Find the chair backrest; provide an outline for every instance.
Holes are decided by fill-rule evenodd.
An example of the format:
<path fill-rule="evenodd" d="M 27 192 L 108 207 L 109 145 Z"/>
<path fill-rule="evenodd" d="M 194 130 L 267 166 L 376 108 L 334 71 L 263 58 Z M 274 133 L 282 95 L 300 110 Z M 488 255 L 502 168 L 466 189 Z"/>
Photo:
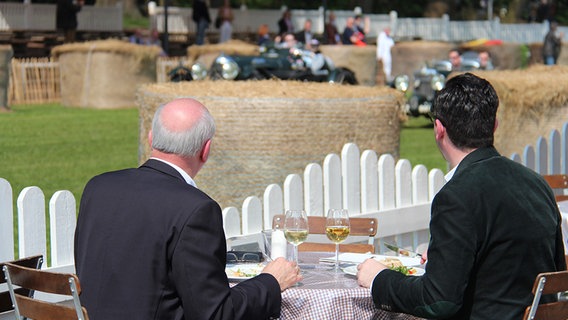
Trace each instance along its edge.
<path fill-rule="evenodd" d="M 339 251 L 344 252 L 351 252 L 360 253 L 375 252 L 374 241 L 374 236 L 376 235 L 378 223 L 376 218 L 364 218 L 350 217 L 350 231 L 349 236 L 366 236 L 367 243 L 340 244 Z M 298 246 L 298 251 L 331 252 L 335 252 L 335 243 L 328 243 L 304 242 Z M 319 216 L 308 216 L 308 226 L 310 234 L 315 234 L 326 235 L 326 218 Z M 284 229 L 284 215 L 274 215 L 272 225 L 273 229 Z"/>
<path fill-rule="evenodd" d="M 532 304 L 526 308 L 523 320 L 534 319 L 544 320 L 561 319 L 568 319 L 568 300 L 564 299 L 561 299 L 555 302 L 539 304 L 542 295 L 557 294 L 568 291 L 568 271 L 560 271 L 558 272 L 540 273 L 537 277 L 533 286 L 532 293 L 534 294 L 534 298 Z"/>
<path fill-rule="evenodd" d="M 556 202 L 561 201 L 568 200 L 568 194 L 564 191 L 568 189 L 568 175 L 560 174 L 553 175 L 543 175 L 543 177 L 553 190 L 555 193 Z"/>
<path fill-rule="evenodd" d="M 43 262 L 43 255 L 37 255 L 15 260 L 8 262 L 10 263 L 27 267 L 36 269 L 40 269 Z M 14 309 L 11 297 L 9 291 L 2 291 L 0 294 L 0 313 L 12 310 Z M 20 294 L 26 296 L 30 296 L 34 293 L 28 289 L 24 288 L 19 288 L 15 290 Z M 4 276 L 0 276 L 0 284 L 7 282 Z M 0 262 L 0 270 L 2 269 L 6 262 Z"/>
<path fill-rule="evenodd" d="M 81 306 L 79 298 L 81 290 L 79 281 L 77 276 L 73 274 L 59 273 L 45 271 L 24 267 L 9 263 L 6 263 L 3 268 L 11 297 L 14 303 L 15 315 L 18 320 L 22 316 L 36 320 L 56 320 L 71 319 L 88 320 L 88 315 L 86 309 Z M 18 293 L 14 290 L 14 286 L 18 286 L 32 290 L 54 294 L 72 296 L 73 307 L 63 303 L 53 303 L 32 298 Z"/>

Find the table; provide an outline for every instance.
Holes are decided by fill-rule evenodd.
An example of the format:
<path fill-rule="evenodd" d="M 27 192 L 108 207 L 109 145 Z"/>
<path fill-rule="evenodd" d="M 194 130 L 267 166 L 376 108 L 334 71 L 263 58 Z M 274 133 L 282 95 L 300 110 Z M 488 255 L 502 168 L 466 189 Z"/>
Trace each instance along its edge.
<path fill-rule="evenodd" d="M 282 303 L 281 320 L 298 319 L 398 319 L 410 320 L 419 319 L 413 316 L 385 311 L 374 307 L 369 288 L 363 288 L 358 285 L 355 277 L 342 272 L 336 273 L 331 270 L 332 266 L 324 264 L 319 264 L 319 258 L 334 255 L 329 253 L 311 253 L 301 252 L 299 258 L 300 264 L 304 278 L 299 286 L 290 288 L 282 293 Z"/>

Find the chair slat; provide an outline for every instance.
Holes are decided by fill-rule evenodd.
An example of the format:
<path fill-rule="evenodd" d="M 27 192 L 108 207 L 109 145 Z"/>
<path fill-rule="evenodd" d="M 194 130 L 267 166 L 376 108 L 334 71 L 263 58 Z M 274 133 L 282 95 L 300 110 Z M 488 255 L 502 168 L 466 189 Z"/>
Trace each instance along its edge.
<path fill-rule="evenodd" d="M 78 293 L 80 294 L 81 290 L 77 276 L 73 274 L 56 273 L 43 271 L 39 271 L 30 268 L 23 267 L 19 268 L 10 268 L 10 273 L 13 283 L 14 283 L 26 288 L 35 288 L 35 290 L 56 294 L 72 295 L 71 289 L 69 285 L 69 278 L 73 278 L 77 284 Z M 36 271 L 38 272 L 28 272 L 31 271 Z"/>
<path fill-rule="evenodd" d="M 77 315 L 74 308 L 59 304 L 51 303 L 22 296 L 16 295 L 16 300 L 19 307 L 21 316 L 36 320 L 52 320 L 73 319 L 77 319 Z"/>
<path fill-rule="evenodd" d="M 525 309 L 523 320 L 536 319 L 545 320 L 568 319 L 568 300 L 560 300 L 555 302 L 539 304 L 541 295 L 539 292 L 539 283 L 542 295 L 547 295 L 556 294 L 568 291 L 568 271 L 560 271 L 556 272 L 539 273 L 536 278 L 533 287 L 532 292 L 535 297 L 533 300 L 532 304 Z M 535 314 L 531 317 L 531 313 Z"/>

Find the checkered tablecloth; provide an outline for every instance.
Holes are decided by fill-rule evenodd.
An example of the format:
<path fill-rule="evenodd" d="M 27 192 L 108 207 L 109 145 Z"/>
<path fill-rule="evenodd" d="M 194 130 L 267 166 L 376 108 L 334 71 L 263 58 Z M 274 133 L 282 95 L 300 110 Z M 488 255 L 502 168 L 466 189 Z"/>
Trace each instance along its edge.
<path fill-rule="evenodd" d="M 300 254 L 300 261 L 304 257 L 305 264 L 300 263 L 304 278 L 299 286 L 287 289 L 282 294 L 282 301 L 281 320 L 304 319 L 419 319 L 409 315 L 394 313 L 378 309 L 374 306 L 369 289 L 360 287 L 357 282 L 355 277 L 341 272 L 336 272 L 328 265 L 324 265 L 313 262 L 314 256 L 309 256 Z M 316 254 L 317 260 L 322 256 Z"/>

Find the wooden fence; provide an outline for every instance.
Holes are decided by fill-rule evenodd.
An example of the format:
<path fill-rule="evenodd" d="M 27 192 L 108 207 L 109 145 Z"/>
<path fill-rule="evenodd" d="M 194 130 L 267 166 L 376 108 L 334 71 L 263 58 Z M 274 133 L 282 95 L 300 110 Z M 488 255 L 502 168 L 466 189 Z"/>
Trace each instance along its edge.
<path fill-rule="evenodd" d="M 373 151 L 367 149 L 361 153 L 356 145 L 349 143 L 344 146 L 341 155 L 330 154 L 323 161 L 323 166 L 315 163 L 307 165 L 303 178 L 296 174 L 289 175 L 281 185 L 273 184 L 266 187 L 262 200 L 256 196 L 249 197 L 243 202 L 242 211 L 233 207 L 223 208 L 223 219 L 226 237 L 231 238 L 258 234 L 261 230 L 270 228 L 271 217 L 289 208 L 304 208 L 311 215 L 322 215 L 330 207 L 346 207 L 352 216 L 375 217 L 379 222 L 377 240 L 388 238 L 411 249 L 428 240 L 428 226 L 431 200 L 444 183 L 442 169 L 427 170 L 423 165 L 412 166 L 408 160 L 402 159 L 395 162 L 393 157 L 387 154 L 379 156 Z M 73 237 L 76 221 L 76 200 L 70 192 L 64 190 L 56 192 L 49 201 L 49 222 L 46 221 L 45 195 L 38 187 L 25 187 L 17 197 L 17 243 L 15 243 L 13 193 L 9 182 L 0 177 L 0 261 L 10 260 L 17 256 L 21 257 L 39 254 L 50 257 L 50 263 L 44 266 L 49 269 L 60 271 L 70 271 L 74 270 L 73 251 Z M 541 173 L 567 173 L 568 122 L 559 130 L 552 131 L 548 138 L 542 137 L 537 140 L 536 147 L 527 146 L 523 156 L 513 155 L 513 159 Z M 47 246 L 47 222 L 49 226 L 50 246 Z M 18 255 L 14 251 L 16 244 L 18 249 Z"/>
<path fill-rule="evenodd" d="M 8 93 L 8 104 L 39 103 L 44 103 L 59 102 L 61 98 L 60 82 L 59 63 L 48 58 L 29 58 L 25 59 L 11 59 L 10 77 Z"/>

